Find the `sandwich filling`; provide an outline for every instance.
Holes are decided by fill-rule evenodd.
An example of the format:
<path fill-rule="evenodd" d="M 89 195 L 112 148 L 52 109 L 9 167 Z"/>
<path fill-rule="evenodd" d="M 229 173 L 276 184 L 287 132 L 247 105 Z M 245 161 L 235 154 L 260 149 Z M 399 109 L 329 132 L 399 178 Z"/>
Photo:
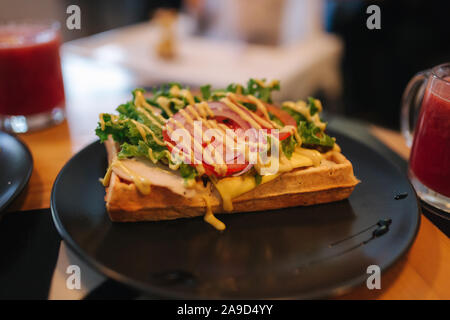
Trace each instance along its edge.
<path fill-rule="evenodd" d="M 151 196 L 152 185 L 166 188 L 187 198 L 198 196 L 205 200 L 205 213 L 204 220 L 220 230 L 225 230 L 225 225 L 214 216 L 206 190 L 215 190 L 220 194 L 224 211 L 233 211 L 233 199 L 294 169 L 318 166 L 324 161 L 324 154 L 328 152 L 341 152 L 335 140 L 325 133 L 327 124 L 321 118 L 322 106 L 319 100 L 309 97 L 307 101 L 287 101 L 276 107 L 272 100 L 272 91 L 281 89 L 277 80 L 267 83 L 263 80 L 250 79 L 246 86 L 231 84 L 226 89 L 212 90 L 210 85 L 201 87 L 197 94 L 177 83 L 164 86 L 150 94 L 141 89 L 133 90 L 133 99 L 117 108 L 118 114 L 100 113 L 96 133 L 102 141 L 113 140 L 118 147 L 102 183 L 107 187 L 113 172 L 121 179 L 134 184 L 141 194 Z"/>

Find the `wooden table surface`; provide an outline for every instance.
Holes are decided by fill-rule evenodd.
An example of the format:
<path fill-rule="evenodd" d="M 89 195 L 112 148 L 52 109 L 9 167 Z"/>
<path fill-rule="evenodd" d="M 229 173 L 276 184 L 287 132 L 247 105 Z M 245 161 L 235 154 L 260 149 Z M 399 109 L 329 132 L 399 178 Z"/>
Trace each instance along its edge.
<path fill-rule="evenodd" d="M 67 120 L 57 126 L 41 131 L 19 135 L 30 149 L 34 160 L 34 169 L 27 189 L 11 206 L 8 210 L 17 212 L 36 209 L 49 208 L 52 185 L 58 173 L 71 156 L 88 143 L 95 140 L 94 129 L 96 125 L 98 113 L 111 111 L 120 103 L 129 99 L 129 90 L 134 84 L 127 73 L 122 70 L 114 70 L 110 67 L 102 66 L 93 66 L 88 62 L 76 57 L 66 56 L 63 61 L 67 103 Z M 341 299 L 450 299 L 450 240 L 424 216 L 422 216 L 421 225 L 416 239 L 409 252 L 381 276 L 381 290 L 369 290 L 363 286 L 343 295 Z M 384 143 L 403 157 L 407 159 L 409 151 L 400 133 L 373 126 L 370 131 Z M 100 76 L 106 69 L 109 74 Z M 84 81 L 78 80 L 80 75 Z"/>

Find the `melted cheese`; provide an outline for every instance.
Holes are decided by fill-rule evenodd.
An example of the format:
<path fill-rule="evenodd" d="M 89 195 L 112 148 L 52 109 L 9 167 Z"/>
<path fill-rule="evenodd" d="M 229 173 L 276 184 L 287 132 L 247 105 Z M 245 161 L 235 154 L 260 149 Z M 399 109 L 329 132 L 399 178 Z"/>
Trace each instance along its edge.
<path fill-rule="evenodd" d="M 312 165 L 317 167 L 318 166 L 319 166 L 323 158 L 323 156 L 319 151 L 312 149 L 308 149 L 299 147 L 297 148 L 296 148 L 294 153 L 308 158 L 312 161 Z"/>
<path fill-rule="evenodd" d="M 252 190 L 257 187 L 255 177 L 250 175 L 243 175 L 245 176 L 233 177 L 227 177 L 214 182 L 216 188 L 221 196 L 224 210 L 227 211 L 233 211 L 233 206 L 232 201 L 239 196 Z M 292 171 L 293 169 L 320 165 L 323 157 L 317 150 L 313 150 L 297 147 L 293 153 L 291 158 L 287 159 L 282 153 L 280 160 L 278 174 L 262 176 L 261 184 L 271 181 L 277 177 L 282 173 Z M 258 171 L 258 164 L 254 166 Z"/>
<path fill-rule="evenodd" d="M 293 153 L 290 159 L 286 158 L 284 154 L 280 157 L 279 168 L 279 172 L 289 172 L 293 170 L 294 169 L 304 167 L 308 167 L 313 165 L 313 161 L 310 158 L 300 154 L 301 153 L 294 152 Z"/>
<path fill-rule="evenodd" d="M 256 181 L 254 176 L 248 175 L 243 176 L 233 177 L 227 177 L 213 183 L 221 196 L 223 204 L 223 209 L 228 212 L 233 210 L 232 200 L 243 194 L 248 192 L 252 190 L 257 187 Z M 261 184 L 266 183 L 278 177 L 278 174 L 274 175 L 263 176 L 262 179 Z"/>
<path fill-rule="evenodd" d="M 294 169 L 304 167 L 309 167 L 321 162 L 323 156 L 319 153 L 309 152 L 310 150 L 299 147 L 297 147 L 292 154 L 291 158 L 289 159 L 283 154 L 285 153 L 280 152 L 280 156 L 278 159 L 278 173 L 290 172 Z M 272 163 L 271 164 L 272 159 L 264 163 L 259 162 L 255 164 L 255 168 L 260 174 L 263 168 L 269 169 Z"/>

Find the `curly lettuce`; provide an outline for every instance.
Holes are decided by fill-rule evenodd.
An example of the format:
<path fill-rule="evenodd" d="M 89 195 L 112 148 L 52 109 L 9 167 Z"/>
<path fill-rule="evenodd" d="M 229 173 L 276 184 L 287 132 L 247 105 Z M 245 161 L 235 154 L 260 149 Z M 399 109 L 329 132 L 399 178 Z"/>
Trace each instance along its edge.
<path fill-rule="evenodd" d="M 286 107 L 281 108 L 288 113 L 296 120 L 299 134 L 302 140 L 303 147 L 319 149 L 324 151 L 330 149 L 334 146 L 335 140 L 325 133 L 325 130 L 318 127 L 314 122 L 310 121 L 302 114 L 290 108 Z M 317 100 L 309 96 L 308 100 L 307 107 L 311 116 L 313 116 L 319 113 L 320 115 L 320 108 L 317 104 Z"/>
<path fill-rule="evenodd" d="M 135 106 L 133 98 L 133 100 L 119 106 L 116 110 L 120 115 L 104 114 L 101 115 L 103 121 L 99 121 L 95 131 L 102 143 L 111 136 L 115 142 L 120 143 L 120 150 L 117 158 L 122 159 L 136 157 L 146 158 L 152 161 L 161 161 L 168 165 L 171 160 L 167 151 L 167 147 L 163 146 L 156 142 L 155 138 L 163 142 L 162 129 L 156 125 L 142 112 Z M 186 179 L 191 179 L 197 177 L 197 172 L 195 168 L 181 163 L 180 168 L 181 176 Z M 134 121 L 145 125 L 153 132 L 155 136 L 147 132 L 144 138 L 138 128 Z M 136 91 L 141 89 L 133 90 L 133 96 L 135 96 Z M 148 103 L 153 104 L 152 100 L 147 100 Z"/>

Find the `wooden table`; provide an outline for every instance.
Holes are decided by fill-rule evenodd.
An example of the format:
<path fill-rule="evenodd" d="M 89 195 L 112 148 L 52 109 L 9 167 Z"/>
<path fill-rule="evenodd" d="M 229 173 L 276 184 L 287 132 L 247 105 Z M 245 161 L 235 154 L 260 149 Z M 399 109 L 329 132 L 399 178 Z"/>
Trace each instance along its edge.
<path fill-rule="evenodd" d="M 58 173 L 71 156 L 88 143 L 96 139 L 93 132 L 96 125 L 98 113 L 111 111 L 120 103 L 129 99 L 129 90 L 134 84 L 123 70 L 113 70 L 109 67 L 103 66 L 92 66 L 86 61 L 73 57 L 65 57 L 64 66 L 67 102 L 67 120 L 62 124 L 39 132 L 24 134 L 19 137 L 30 147 L 34 160 L 34 170 L 27 189 L 12 205 L 8 210 L 17 212 L 36 209 L 49 208 L 51 188 Z M 382 289 L 370 291 L 364 286 L 342 296 L 343 299 L 450 299 L 450 240 L 423 215 L 421 225 L 416 239 L 410 251 L 397 263 L 382 275 Z M 403 157 L 407 159 L 409 151 L 399 133 L 373 126 L 370 131 L 384 143 Z M 83 78 L 82 82 L 74 77 L 67 77 L 68 74 L 81 74 Z M 107 76 L 100 76 L 101 72 L 105 68 L 109 71 Z M 90 75 L 95 79 L 90 79 Z"/>

